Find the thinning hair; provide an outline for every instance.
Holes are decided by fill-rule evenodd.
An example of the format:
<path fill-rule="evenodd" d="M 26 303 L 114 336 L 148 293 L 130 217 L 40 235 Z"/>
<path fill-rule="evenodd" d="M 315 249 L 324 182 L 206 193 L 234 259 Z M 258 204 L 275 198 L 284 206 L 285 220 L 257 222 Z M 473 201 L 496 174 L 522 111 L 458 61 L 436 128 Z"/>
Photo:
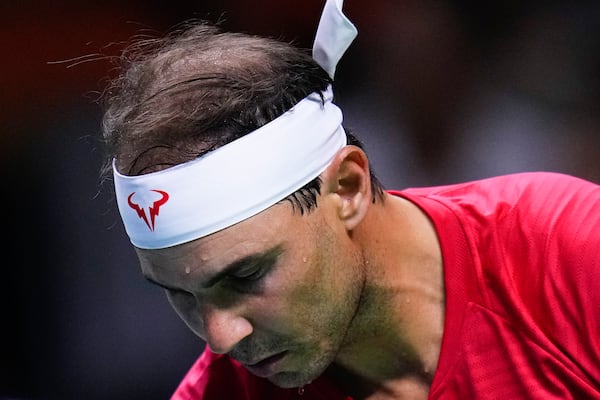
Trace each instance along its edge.
<path fill-rule="evenodd" d="M 105 110 L 102 122 L 103 136 L 108 158 L 101 173 L 110 175 L 112 159 L 116 160 L 118 170 L 127 175 L 139 175 L 157 171 L 192 160 L 243 136 L 257 129 L 281 115 L 309 94 L 324 91 L 333 80 L 312 58 L 309 51 L 275 39 L 246 34 L 223 31 L 216 25 L 203 21 L 192 21 L 162 38 L 141 40 L 133 43 L 123 52 L 120 61 L 121 74 L 110 83 L 102 99 Z M 316 206 L 321 179 L 317 178 L 287 198 L 302 214 Z M 372 173 L 374 199 L 382 198 L 383 188 Z M 352 134 L 348 134 L 349 144 L 362 145 Z"/>

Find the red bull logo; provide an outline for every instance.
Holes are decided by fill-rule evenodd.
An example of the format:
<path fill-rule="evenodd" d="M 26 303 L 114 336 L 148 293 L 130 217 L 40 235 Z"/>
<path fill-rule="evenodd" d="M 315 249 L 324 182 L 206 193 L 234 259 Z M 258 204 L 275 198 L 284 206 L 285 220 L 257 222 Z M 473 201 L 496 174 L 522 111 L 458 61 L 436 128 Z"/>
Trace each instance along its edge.
<path fill-rule="evenodd" d="M 133 199 L 135 192 L 132 192 L 128 197 L 128 204 L 146 224 L 150 230 L 150 231 L 154 232 L 155 228 L 155 222 L 156 218 L 159 214 L 160 207 L 166 203 L 169 199 L 169 196 L 167 192 L 160 190 L 152 190 L 152 192 L 158 193 L 161 197 L 153 202 L 152 205 L 145 208 L 134 202 Z"/>

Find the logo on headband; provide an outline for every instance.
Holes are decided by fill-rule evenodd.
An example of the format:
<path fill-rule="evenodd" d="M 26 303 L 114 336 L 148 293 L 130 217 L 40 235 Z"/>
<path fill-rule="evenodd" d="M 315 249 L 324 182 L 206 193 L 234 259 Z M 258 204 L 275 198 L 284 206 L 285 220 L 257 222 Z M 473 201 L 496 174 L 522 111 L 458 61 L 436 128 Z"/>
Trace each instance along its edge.
<path fill-rule="evenodd" d="M 155 219 L 159 214 L 159 208 L 163 205 L 169 200 L 169 196 L 167 192 L 160 190 L 152 190 L 152 192 L 155 192 L 161 195 L 161 197 L 153 202 L 151 206 L 147 207 L 147 209 L 132 201 L 135 192 L 132 192 L 128 197 L 128 204 L 146 224 L 151 231 L 153 232 L 155 228 Z"/>

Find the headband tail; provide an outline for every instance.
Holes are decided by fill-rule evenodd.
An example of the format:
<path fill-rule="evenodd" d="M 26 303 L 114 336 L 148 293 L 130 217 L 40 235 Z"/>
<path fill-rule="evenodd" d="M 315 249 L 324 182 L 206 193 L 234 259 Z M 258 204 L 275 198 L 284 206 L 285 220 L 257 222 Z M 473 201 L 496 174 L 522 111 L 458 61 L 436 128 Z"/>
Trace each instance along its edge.
<path fill-rule="evenodd" d="M 313 58 L 329 75 L 333 80 L 337 64 L 343 55 L 357 35 L 358 31 L 354 25 L 342 12 L 343 0 L 327 0 L 323 10 L 316 34 L 312 52 Z"/>

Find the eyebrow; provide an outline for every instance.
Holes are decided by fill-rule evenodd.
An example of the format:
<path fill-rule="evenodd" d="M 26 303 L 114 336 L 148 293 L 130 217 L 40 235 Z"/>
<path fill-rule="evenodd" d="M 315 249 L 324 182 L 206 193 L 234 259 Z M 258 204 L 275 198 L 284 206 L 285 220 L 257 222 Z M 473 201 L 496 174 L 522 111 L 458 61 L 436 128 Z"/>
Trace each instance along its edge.
<path fill-rule="evenodd" d="M 144 275 L 144 278 L 151 283 L 160 287 L 167 290 L 173 291 L 177 291 L 181 292 L 184 290 L 183 289 L 172 287 L 159 282 L 152 278 L 148 276 Z"/>
<path fill-rule="evenodd" d="M 275 260 L 283 251 L 281 243 L 263 252 L 248 255 L 233 262 L 227 265 L 221 270 L 207 280 L 201 287 L 206 289 L 213 286 L 226 277 L 250 264 L 257 264 L 270 262 Z M 167 290 L 176 291 L 185 291 L 180 288 L 173 287 L 157 281 L 151 277 L 144 275 L 144 276 L 149 282 Z"/>

